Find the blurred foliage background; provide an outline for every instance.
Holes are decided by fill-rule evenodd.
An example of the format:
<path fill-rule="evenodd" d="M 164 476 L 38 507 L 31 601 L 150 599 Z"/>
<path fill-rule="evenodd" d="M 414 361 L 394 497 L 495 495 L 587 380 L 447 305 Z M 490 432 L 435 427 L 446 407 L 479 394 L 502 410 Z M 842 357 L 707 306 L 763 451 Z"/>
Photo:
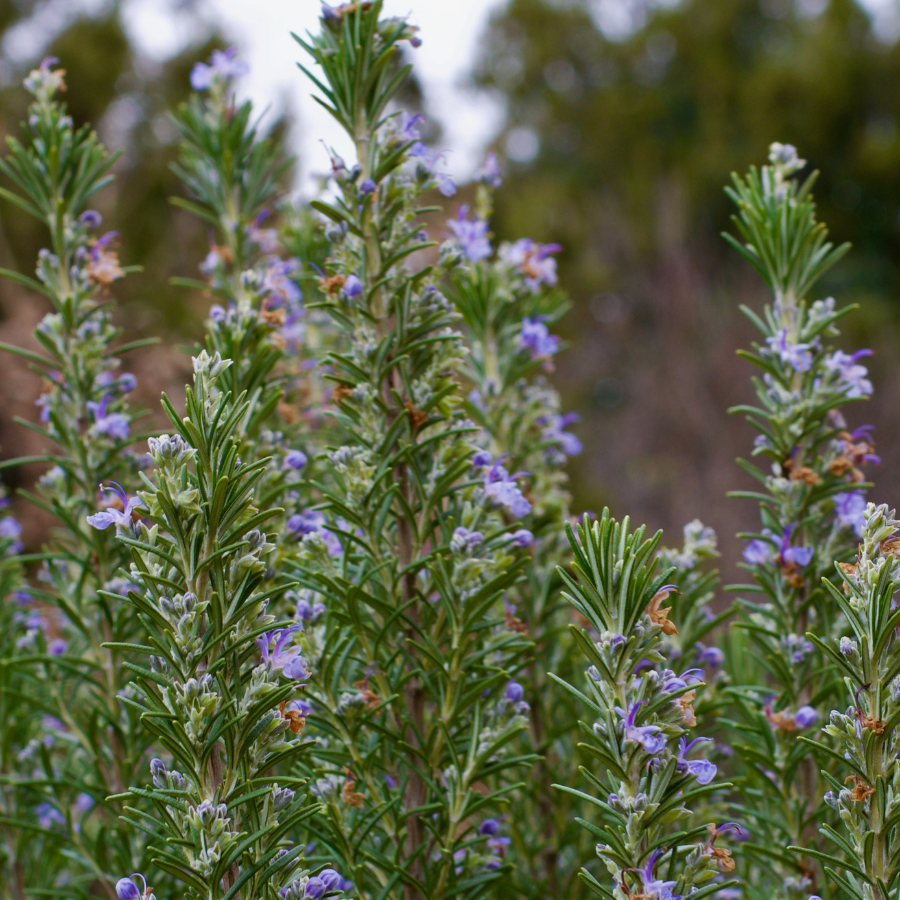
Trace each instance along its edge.
<path fill-rule="evenodd" d="M 513 0 L 492 20 L 475 77 L 479 85 L 503 95 L 509 118 L 496 146 L 510 159 L 510 176 L 499 194 L 497 229 L 502 236 L 529 235 L 566 246 L 559 270 L 576 303 L 561 328 L 573 345 L 560 359 L 558 379 L 570 406 L 581 412 L 585 453 L 573 463 L 578 509 L 609 503 L 616 512 L 667 530 L 671 542 L 682 523 L 698 515 L 717 528 L 728 561 L 739 551 L 731 536 L 753 525 L 755 511 L 724 493 L 744 484 L 733 457 L 748 454 L 754 433 L 742 420 L 727 415 L 725 408 L 751 399 L 749 366 L 734 356 L 751 338 L 738 303 L 760 307 L 764 289 L 753 272 L 720 240 L 732 214 L 722 188 L 733 171 L 764 162 L 770 141 L 794 142 L 811 168 L 819 169 L 819 212 L 837 242 L 852 241 L 854 250 L 829 276 L 823 288 L 841 303 L 859 302 L 862 311 L 844 322 L 843 348 L 873 347 L 874 401 L 851 409 L 852 424 L 875 423 L 885 465 L 875 473 L 877 500 L 896 504 L 900 482 L 892 464 L 900 451 L 898 328 L 900 309 L 900 46 L 877 35 L 868 14 L 852 0 L 685 0 L 662 7 L 619 0 L 637 25 L 614 40 L 597 27 L 596 3 Z"/>
<path fill-rule="evenodd" d="M 720 241 L 731 214 L 722 188 L 732 172 L 763 161 L 770 141 L 792 142 L 820 174 L 820 213 L 837 241 L 851 240 L 855 250 L 830 274 L 827 289 L 841 302 L 861 303 L 842 340 L 845 349 L 872 346 L 876 400 L 852 411 L 854 424 L 875 423 L 885 464 L 877 474 L 877 500 L 897 503 L 900 479 L 891 464 L 900 450 L 900 353 L 900 46 L 877 34 L 867 13 L 850 0 L 530 0 L 512 0 L 499 7 L 482 39 L 473 84 L 498 96 L 507 112 L 494 144 L 508 171 L 497 199 L 496 236 L 561 242 L 560 277 L 575 303 L 560 328 L 572 347 L 560 357 L 556 378 L 570 408 L 579 411 L 585 451 L 573 464 L 576 510 L 603 506 L 667 530 L 673 543 L 683 523 L 698 515 L 717 528 L 729 559 L 737 554 L 732 534 L 753 524 L 754 511 L 724 496 L 744 481 L 732 459 L 748 452 L 753 432 L 725 409 L 750 398 L 749 369 L 734 353 L 751 338 L 737 305 L 762 303 L 762 288 L 752 271 Z M 159 390 L 182 382 L 188 358 L 177 349 L 198 336 L 208 300 L 168 285 L 171 275 L 195 275 L 208 241 L 201 228 L 167 201 L 179 188 L 169 169 L 176 137 L 164 111 L 186 96 L 190 64 L 235 35 L 212 35 L 161 65 L 141 58 L 122 27 L 128 6 L 113 2 L 70 21 L 48 48 L 67 70 L 75 122 L 92 121 L 111 148 L 123 147 L 116 184 L 98 200 L 107 225 L 120 231 L 120 256 L 145 270 L 116 285 L 119 319 L 130 336 L 163 335 L 162 344 L 134 358 L 145 405 L 155 405 Z M 28 370 L 5 358 L 0 390 L 0 444 L 4 457 L 31 452 L 33 437 L 11 421 L 16 414 L 33 420 L 38 381 Z M 0 205 L 0 266 L 30 271 L 44 235 L 5 202 Z M 0 287 L 0 340 L 28 345 L 30 329 L 45 311 L 38 300 L 5 281 Z M 18 82 L 36 60 L 0 65 L 0 133 L 14 133 L 27 103 Z M 53 5 L 71 10 L 71 0 L 0 0 L 0 36 Z M 611 36 L 597 8 L 626 14 L 633 25 Z M 34 473 L 5 473 L 13 486 Z"/>

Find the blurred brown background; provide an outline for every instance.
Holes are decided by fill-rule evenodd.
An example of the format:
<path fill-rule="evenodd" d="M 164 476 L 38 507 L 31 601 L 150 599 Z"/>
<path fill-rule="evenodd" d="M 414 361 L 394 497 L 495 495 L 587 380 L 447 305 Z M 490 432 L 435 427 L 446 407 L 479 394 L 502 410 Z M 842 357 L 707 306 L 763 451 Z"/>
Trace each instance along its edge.
<path fill-rule="evenodd" d="M 734 355 L 754 337 L 737 304 L 762 305 L 766 295 L 755 274 L 720 240 L 731 213 L 722 189 L 732 171 L 763 162 L 770 141 L 791 142 L 821 175 L 816 194 L 835 241 L 852 240 L 855 249 L 820 285 L 820 294 L 862 306 L 845 324 L 842 348 L 872 347 L 876 399 L 848 410 L 851 424 L 874 423 L 884 464 L 875 474 L 877 500 L 900 503 L 900 482 L 892 464 L 900 448 L 900 333 L 900 46 L 853 0 L 513 0 L 498 4 L 470 81 L 499 99 L 507 113 L 493 144 L 508 169 L 494 225 L 499 238 L 528 237 L 565 244 L 559 271 L 574 305 L 561 330 L 572 346 L 559 360 L 556 382 L 583 419 L 577 430 L 586 447 L 572 467 L 577 510 L 605 505 L 666 531 L 674 543 L 682 524 L 697 515 L 718 529 L 730 578 L 738 548 L 734 532 L 753 526 L 756 514 L 749 504 L 724 498 L 727 490 L 746 485 L 733 459 L 748 452 L 754 432 L 725 408 L 751 399 L 750 367 Z M 119 229 L 122 260 L 145 268 L 116 287 L 119 319 L 129 336 L 163 334 L 165 342 L 132 358 L 144 406 L 155 406 L 160 388 L 181 387 L 188 358 L 177 348 L 195 341 L 208 301 L 167 285 L 171 275 L 194 275 L 207 243 L 202 228 L 167 202 L 180 188 L 167 168 L 176 150 L 164 110 L 185 95 L 190 64 L 233 35 L 211 34 L 163 64 L 141 58 L 122 24 L 128 6 L 94 3 L 94 13 L 71 19 L 51 43 L 69 74 L 71 112 L 78 122 L 92 120 L 111 147 L 124 147 L 116 185 L 97 200 L 108 227 Z M 0 387 L 0 445 L 4 458 L 33 451 L 33 439 L 11 417 L 35 418 L 36 378 L 8 357 Z M 6 203 L 0 203 L 0 266 L 31 272 L 44 235 Z M 5 281 L 0 287 L 0 340 L 23 344 L 44 310 L 40 301 Z M 0 62 L 0 132 L 14 134 L 28 101 L 18 83 L 30 66 Z M 55 3 L 0 0 L 0 32 L 7 32 Z M 9 486 L 27 482 L 35 472 L 4 472 Z M 439 121 L 446 134 L 455 122 Z"/>

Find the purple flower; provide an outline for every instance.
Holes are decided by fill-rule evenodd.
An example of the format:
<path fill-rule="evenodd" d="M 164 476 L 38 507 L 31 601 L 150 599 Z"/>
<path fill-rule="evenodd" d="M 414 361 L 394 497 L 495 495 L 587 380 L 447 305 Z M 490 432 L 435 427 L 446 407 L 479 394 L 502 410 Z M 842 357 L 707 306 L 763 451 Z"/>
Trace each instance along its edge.
<path fill-rule="evenodd" d="M 477 262 L 490 256 L 492 252 L 490 242 L 487 236 L 488 230 L 488 222 L 477 218 L 469 220 L 467 216 L 469 207 L 464 205 L 460 207 L 456 220 L 448 220 L 447 224 L 467 258 L 472 262 Z"/>
<path fill-rule="evenodd" d="M 124 528 L 130 528 L 133 522 L 135 509 L 144 508 L 143 502 L 137 497 L 128 497 L 123 488 L 115 482 L 111 482 L 109 487 L 101 486 L 101 490 L 114 493 L 121 502 L 123 508 L 109 507 L 103 512 L 99 512 L 87 518 L 88 523 L 93 527 L 99 530 L 104 530 L 111 525 Z"/>
<path fill-rule="evenodd" d="M 48 829 L 56 824 L 61 825 L 65 825 L 65 819 L 56 807 L 47 802 L 43 802 L 35 808 L 38 824 L 43 828 Z"/>
<path fill-rule="evenodd" d="M 654 851 L 645 867 L 639 870 L 643 887 L 641 892 L 647 900 L 681 900 L 680 895 L 675 895 L 672 890 L 677 882 L 657 880 L 654 876 L 653 871 L 657 859 L 664 851 L 660 848 Z"/>
<path fill-rule="evenodd" d="M 479 835 L 494 837 L 498 835 L 500 830 L 500 824 L 496 819 L 488 818 L 479 826 Z"/>
<path fill-rule="evenodd" d="M 813 548 L 809 547 L 794 547 L 790 546 L 791 537 L 796 527 L 796 524 L 790 524 L 784 530 L 780 544 L 780 554 L 782 561 L 786 564 L 792 564 L 800 568 L 804 568 L 811 562 L 814 552 Z"/>
<path fill-rule="evenodd" d="M 524 697 L 524 689 L 521 684 L 514 681 L 509 681 L 506 686 L 505 691 L 505 699 L 509 702 L 515 704 L 520 703 Z"/>
<path fill-rule="evenodd" d="M 316 602 L 312 604 L 305 598 L 300 598 L 297 603 L 296 610 L 296 616 L 304 623 L 308 623 L 324 614 L 326 610 L 325 604 L 321 602 Z"/>
<path fill-rule="evenodd" d="M 418 124 L 424 120 L 421 114 L 410 115 L 406 110 L 402 110 L 399 119 L 399 127 L 397 135 L 401 141 L 405 143 L 419 140 L 421 135 L 417 128 Z"/>
<path fill-rule="evenodd" d="M 136 877 L 144 878 L 138 873 L 137 873 L 128 878 L 122 878 L 116 884 L 115 888 L 117 896 L 120 900 L 141 900 L 142 895 L 140 890 L 134 883 L 132 879 Z"/>
<path fill-rule="evenodd" d="M 759 565 L 767 563 L 771 561 L 773 557 L 773 546 L 769 541 L 762 539 L 753 539 L 747 546 L 742 553 L 744 561 L 752 565 Z"/>
<path fill-rule="evenodd" d="M 285 677 L 298 681 L 307 679 L 309 674 L 306 664 L 300 655 L 302 649 L 298 646 L 289 646 L 294 634 L 302 629 L 300 625 L 293 625 L 287 628 L 271 631 L 257 637 L 256 642 L 260 649 L 263 662 L 273 671 L 282 671 Z"/>
<path fill-rule="evenodd" d="M 577 436 L 563 430 L 567 426 L 578 421 L 579 417 L 577 413 L 570 413 L 565 415 L 551 414 L 544 418 L 547 423 L 543 430 L 542 435 L 545 440 L 559 444 L 560 450 L 567 456 L 579 455 L 583 449 L 583 445 Z"/>
<path fill-rule="evenodd" d="M 472 456 L 472 466 L 476 468 L 481 468 L 489 466 L 493 461 L 493 456 L 488 450 L 479 450 Z"/>
<path fill-rule="evenodd" d="M 343 292 L 348 299 L 357 299 L 363 294 L 363 286 L 361 281 L 357 275 L 351 273 L 347 278 L 343 287 Z"/>
<path fill-rule="evenodd" d="M 420 178 L 424 180 L 432 179 L 436 182 L 439 192 L 445 197 L 453 197 L 456 193 L 456 185 L 454 179 L 448 173 L 437 170 L 437 165 L 443 158 L 443 154 L 426 147 L 421 141 L 417 141 L 408 150 L 410 158 L 417 160 L 418 173 Z"/>
<path fill-rule="evenodd" d="M 501 248 L 500 257 L 505 264 L 520 271 L 525 277 L 526 286 L 533 292 L 537 292 L 541 285 L 554 286 L 558 283 L 556 260 L 551 255 L 559 252 L 563 248 L 557 244 L 542 245 L 526 238 Z"/>
<path fill-rule="evenodd" d="M 615 711 L 625 722 L 624 733 L 625 741 L 640 744 L 647 753 L 652 754 L 661 752 L 666 746 L 666 740 L 664 735 L 657 733 L 662 730 L 657 725 L 637 726 L 635 722 L 636 714 L 641 705 L 647 701 L 639 701 L 633 705 L 627 713 L 622 707 L 616 707 Z"/>
<path fill-rule="evenodd" d="M 811 344 L 805 343 L 789 343 L 787 329 L 781 329 L 777 334 L 766 339 L 766 343 L 769 345 L 770 351 L 784 363 L 798 372 L 805 372 L 809 370 L 812 364 Z"/>
<path fill-rule="evenodd" d="M 304 897 L 314 898 L 313 900 L 323 897 L 327 890 L 325 883 L 319 877 L 313 876 L 306 883 L 304 890 Z"/>
<path fill-rule="evenodd" d="M 299 450 L 291 450 L 284 456 L 284 464 L 286 468 L 294 470 L 299 470 L 305 467 L 308 461 L 306 454 Z"/>
<path fill-rule="evenodd" d="M 13 554 L 17 553 L 22 549 L 23 545 L 21 541 L 22 527 L 18 521 L 12 516 L 5 516 L 0 519 L 0 539 L 12 539 L 12 543 L 6 550 L 6 554 Z"/>
<path fill-rule="evenodd" d="M 301 536 L 315 533 L 321 536 L 330 555 L 339 556 L 343 552 L 341 543 L 337 536 L 326 527 L 326 521 L 324 515 L 320 512 L 312 510 L 305 510 L 300 513 L 292 515 L 287 522 L 287 526 L 290 531 Z"/>
<path fill-rule="evenodd" d="M 88 401 L 86 405 L 95 418 L 94 429 L 97 433 L 105 434 L 114 439 L 121 440 L 127 439 L 129 435 L 129 418 L 123 413 L 108 413 L 107 411 L 111 396 L 105 395 L 100 402 Z"/>
<path fill-rule="evenodd" d="M 487 156 L 482 167 L 476 175 L 476 179 L 486 185 L 495 189 L 500 187 L 502 183 L 502 176 L 500 167 L 496 153 L 490 152 Z"/>
<path fill-rule="evenodd" d="M 798 727 L 803 728 L 809 728 L 816 724 L 819 717 L 817 710 L 810 706 L 804 705 L 798 709 L 795 715 L 795 722 Z"/>
<path fill-rule="evenodd" d="M 48 644 L 48 651 L 51 656 L 62 656 L 65 652 L 67 648 L 67 642 L 61 638 L 56 638 Z"/>
<path fill-rule="evenodd" d="M 835 500 L 835 510 L 839 524 L 843 526 L 852 528 L 857 536 L 861 536 L 865 520 L 866 501 L 863 491 L 849 491 L 838 495 Z"/>
<path fill-rule="evenodd" d="M 535 540 L 533 533 L 526 529 L 520 529 L 508 536 L 510 544 L 515 547 L 521 549 L 526 549 L 533 546 Z"/>
<path fill-rule="evenodd" d="M 717 668 L 723 664 L 724 660 L 724 652 L 716 646 L 706 647 L 703 644 L 697 643 L 698 657 L 698 661 L 703 665 L 712 668 Z"/>
<path fill-rule="evenodd" d="M 519 518 L 528 514 L 532 508 L 530 502 L 525 498 L 517 484 L 515 479 L 528 474 L 523 472 L 517 473 L 511 476 L 498 459 L 484 475 L 484 488 L 486 496 L 496 504 L 504 507 L 514 516 Z"/>
<path fill-rule="evenodd" d="M 679 743 L 676 766 L 678 771 L 685 772 L 694 777 L 700 785 L 708 785 L 714 778 L 717 772 L 717 765 L 705 759 L 687 760 L 686 756 L 697 743 L 710 741 L 710 738 L 701 737 L 694 739 L 689 744 L 683 736 Z"/>
<path fill-rule="evenodd" d="M 533 318 L 523 318 L 519 341 L 520 347 L 529 351 L 533 359 L 539 359 L 551 357 L 559 351 L 560 339 L 556 336 L 550 334 L 541 316 Z"/>
<path fill-rule="evenodd" d="M 477 531 L 471 531 L 465 527 L 459 526 L 453 532 L 450 543 L 450 547 L 453 552 L 461 553 L 474 548 L 480 545 L 484 542 L 484 537 L 482 533 Z"/>
<path fill-rule="evenodd" d="M 79 216 L 78 221 L 83 224 L 88 228 L 98 228 L 102 222 L 102 218 L 99 212 L 95 210 L 86 210 Z"/>
<path fill-rule="evenodd" d="M 195 64 L 190 74 L 190 81 L 193 88 L 198 91 L 204 91 L 210 89 L 217 81 L 226 82 L 232 79 L 246 75 L 249 71 L 249 66 L 243 61 L 236 57 L 236 47 L 230 47 L 223 51 L 215 50 L 212 54 L 209 64 L 199 62 Z"/>
<path fill-rule="evenodd" d="M 824 360 L 824 364 L 829 371 L 837 375 L 839 386 L 848 398 L 858 398 L 871 395 L 873 391 L 872 383 L 868 378 L 868 369 L 864 366 L 857 363 L 860 358 L 872 355 L 872 350 L 864 349 L 850 355 L 838 350 Z"/>
<path fill-rule="evenodd" d="M 375 180 L 368 178 L 361 182 L 359 189 L 359 193 L 364 196 L 371 194 L 376 190 L 377 186 Z"/>

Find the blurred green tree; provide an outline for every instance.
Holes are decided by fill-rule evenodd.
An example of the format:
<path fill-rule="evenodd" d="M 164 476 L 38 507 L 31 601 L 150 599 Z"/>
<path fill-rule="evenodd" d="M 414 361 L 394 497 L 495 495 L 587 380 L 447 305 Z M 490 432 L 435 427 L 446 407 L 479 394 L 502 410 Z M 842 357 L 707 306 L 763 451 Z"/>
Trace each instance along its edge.
<path fill-rule="evenodd" d="M 853 241 L 852 254 L 830 274 L 826 290 L 867 304 L 859 333 L 848 335 L 848 346 L 872 345 L 878 354 L 872 366 L 881 398 L 866 410 L 879 427 L 887 457 L 900 449 L 900 418 L 886 399 L 899 385 L 885 363 L 897 356 L 900 273 L 900 45 L 879 39 L 867 14 L 854 0 L 615 0 L 511 0 L 491 21 L 475 76 L 477 83 L 500 96 L 508 112 L 495 146 L 508 162 L 509 177 L 498 195 L 496 226 L 501 238 L 530 233 L 535 239 L 565 244 L 561 279 L 577 303 L 562 327 L 578 341 L 561 362 L 559 382 L 570 403 L 582 412 L 586 451 L 575 467 L 576 508 L 598 508 L 603 501 L 671 531 L 700 512 L 700 501 L 739 485 L 732 457 L 746 452 L 752 433 L 739 421 L 728 421 L 723 409 L 746 398 L 748 371 L 733 353 L 750 336 L 736 312 L 738 301 L 760 301 L 750 272 L 719 240 L 730 213 L 722 188 L 732 171 L 764 161 L 770 141 L 794 142 L 813 168 L 821 169 L 819 212 L 837 241 Z M 740 504 L 722 502 L 714 524 L 726 544 L 745 519 Z M 613 38 L 600 27 L 608 12 L 631 13 L 633 26 Z M 885 467 L 877 495 L 890 497 L 900 481 Z"/>

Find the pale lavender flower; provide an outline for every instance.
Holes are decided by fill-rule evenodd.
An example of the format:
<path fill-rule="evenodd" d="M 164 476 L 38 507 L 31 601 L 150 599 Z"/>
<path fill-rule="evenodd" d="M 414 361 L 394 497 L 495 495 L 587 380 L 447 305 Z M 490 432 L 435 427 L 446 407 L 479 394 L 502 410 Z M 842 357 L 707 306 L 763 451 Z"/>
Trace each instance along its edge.
<path fill-rule="evenodd" d="M 860 358 L 873 355 L 870 349 L 862 349 L 851 355 L 838 350 L 825 359 L 825 366 L 830 371 L 837 374 L 840 385 L 848 398 L 858 398 L 870 396 L 874 390 L 872 384 L 868 377 L 868 371 L 866 367 L 857 363 Z"/>
<path fill-rule="evenodd" d="M 342 290 L 345 296 L 349 299 L 358 299 L 363 293 L 363 286 L 361 281 L 357 275 L 352 274 L 347 277 Z"/>
<path fill-rule="evenodd" d="M 38 824 L 43 828 L 48 829 L 57 824 L 60 825 L 65 825 L 65 819 L 58 809 L 47 802 L 43 802 L 35 808 Z"/>
<path fill-rule="evenodd" d="M 517 548 L 522 549 L 530 548 L 534 544 L 535 540 L 533 533 L 526 529 L 519 529 L 507 537 L 511 545 Z"/>
<path fill-rule="evenodd" d="M 660 847 L 653 852 L 645 866 L 639 870 L 643 886 L 641 893 L 648 900 L 681 900 L 680 896 L 673 893 L 673 889 L 677 882 L 673 881 L 664 881 L 656 879 L 653 873 L 656 861 L 663 851 Z"/>
<path fill-rule="evenodd" d="M 722 665 L 724 661 L 724 654 L 722 650 L 715 646 L 707 647 L 698 642 L 697 646 L 698 654 L 698 661 L 703 665 L 712 668 L 716 668 Z"/>
<path fill-rule="evenodd" d="M 517 473 L 511 476 L 498 459 L 484 475 L 484 490 L 488 498 L 496 504 L 504 507 L 514 516 L 519 518 L 528 514 L 532 508 L 530 502 L 525 498 L 515 480 L 528 474 L 524 472 Z"/>
<path fill-rule="evenodd" d="M 301 655 L 301 648 L 295 645 L 289 646 L 293 639 L 293 634 L 301 630 L 300 625 L 292 625 L 287 628 L 271 631 L 259 636 L 256 640 L 257 645 L 260 649 L 263 662 L 273 671 L 281 671 L 287 678 L 298 681 L 307 679 L 310 675 L 307 666 Z"/>
<path fill-rule="evenodd" d="M 796 725 L 801 728 L 808 728 L 814 726 L 818 720 L 819 715 L 816 709 L 808 705 L 804 705 L 799 708 L 794 716 Z"/>
<path fill-rule="evenodd" d="M 559 445 L 559 449 L 567 456 L 579 455 L 583 449 L 582 443 L 578 437 L 563 430 L 569 425 L 579 421 L 578 413 L 569 413 L 564 415 L 552 414 L 542 418 L 546 424 L 542 433 L 543 438 Z"/>
<path fill-rule="evenodd" d="M 61 656 L 66 652 L 67 646 L 67 642 L 61 638 L 57 638 L 48 643 L 48 653 L 52 656 Z"/>
<path fill-rule="evenodd" d="M 745 562 L 751 565 L 760 565 L 772 561 L 774 548 L 769 541 L 762 539 L 753 539 L 745 548 L 742 555 Z"/>
<path fill-rule="evenodd" d="M 128 416 L 122 413 L 108 413 L 108 407 L 111 397 L 107 394 L 99 402 L 87 401 L 87 408 L 93 414 L 95 421 L 93 428 L 97 433 L 104 434 L 116 440 L 124 440 L 128 438 L 130 424 Z"/>
<path fill-rule="evenodd" d="M 666 746 L 666 740 L 664 735 L 660 734 L 661 728 L 655 725 L 637 726 L 635 722 L 636 712 L 645 701 L 640 701 L 632 705 L 628 713 L 622 707 L 616 707 L 615 711 L 624 721 L 624 736 L 626 741 L 633 743 L 640 744 L 647 753 L 652 754 L 661 752 Z"/>
<path fill-rule="evenodd" d="M 783 562 L 787 564 L 792 564 L 804 569 L 812 560 L 814 553 L 813 547 L 795 547 L 790 545 L 791 538 L 796 526 L 794 523 L 785 528 L 780 545 L 780 555 Z"/>
<path fill-rule="evenodd" d="M 193 88 L 198 91 L 204 91 L 210 89 L 217 81 L 226 82 L 245 75 L 250 71 L 247 63 L 237 57 L 235 47 L 230 47 L 223 51 L 219 50 L 213 51 L 209 64 L 199 62 L 194 65 L 190 75 L 190 81 Z"/>
<path fill-rule="evenodd" d="M 443 158 L 443 154 L 427 147 L 420 141 L 416 141 L 409 150 L 409 157 L 417 160 L 418 169 L 420 177 L 424 179 L 433 179 L 442 195 L 449 198 L 456 194 L 456 185 L 454 179 L 447 173 L 437 169 L 437 165 Z"/>
<path fill-rule="evenodd" d="M 486 450 L 479 450 L 472 456 L 472 465 L 476 468 L 482 468 L 491 465 L 493 458 L 492 454 Z"/>
<path fill-rule="evenodd" d="M 852 528 L 857 536 L 861 536 L 865 520 L 866 500 L 863 491 L 849 491 L 838 495 L 835 500 L 835 510 L 838 521 L 843 526 Z"/>
<path fill-rule="evenodd" d="M 299 303 L 302 298 L 302 293 L 299 287 L 292 278 L 300 265 L 295 258 L 284 261 L 277 258 L 271 258 L 268 262 L 263 281 L 263 290 L 273 302 L 289 306 Z"/>
<path fill-rule="evenodd" d="M 521 348 L 528 350 L 533 359 L 547 358 L 557 353 L 560 345 L 560 339 L 556 336 L 550 334 L 541 315 L 533 318 L 526 317 L 523 319 L 519 339 L 519 344 Z"/>
<path fill-rule="evenodd" d="M 769 346 L 771 353 L 778 357 L 782 362 L 798 372 L 805 372 L 809 370 L 812 364 L 812 358 L 811 345 L 807 343 L 793 343 L 789 341 L 787 329 L 781 329 L 777 334 L 766 339 L 766 342 Z"/>
<path fill-rule="evenodd" d="M 520 271 L 524 275 L 526 284 L 532 292 L 537 292 L 542 285 L 555 286 L 558 281 L 556 260 L 552 256 L 562 250 L 561 244 L 540 244 L 528 238 L 524 238 L 501 248 L 500 257 L 505 264 Z"/>
<path fill-rule="evenodd" d="M 488 235 L 488 222 L 477 218 L 468 219 L 468 206 L 460 206 L 457 219 L 446 222 L 467 258 L 472 262 L 477 262 L 490 256 L 492 251 Z"/>
<path fill-rule="evenodd" d="M 301 536 L 315 533 L 321 536 L 331 556 L 339 556 L 343 551 L 339 539 L 326 527 L 326 521 L 324 516 L 321 512 L 312 510 L 305 510 L 300 513 L 292 515 L 288 520 L 287 526 L 290 531 Z"/>
<path fill-rule="evenodd" d="M 302 470 L 307 464 L 308 460 L 306 454 L 299 450 L 289 450 L 284 457 L 284 464 L 285 468 L 293 470 Z"/>
<path fill-rule="evenodd" d="M 689 743 L 686 738 L 682 737 L 679 743 L 676 766 L 679 771 L 686 772 L 694 777 L 700 785 L 708 785 L 714 778 L 717 772 L 717 766 L 709 760 L 703 759 L 689 760 L 685 757 L 697 743 L 711 741 L 711 739 L 703 737 L 696 738 Z"/>
<path fill-rule="evenodd" d="M 133 522 L 133 516 L 136 509 L 144 508 L 144 503 L 137 497 L 128 497 L 121 485 L 111 481 L 109 487 L 100 486 L 102 491 L 114 493 L 119 499 L 123 508 L 109 507 L 104 511 L 87 517 L 88 523 L 98 530 L 104 530 L 111 525 L 124 528 L 130 528 Z"/>
<path fill-rule="evenodd" d="M 98 211 L 90 209 L 80 214 L 78 221 L 88 228 L 98 228 L 102 222 L 102 216 Z"/>
<path fill-rule="evenodd" d="M 0 519 L 0 539 L 12 539 L 12 542 L 5 552 L 8 554 L 13 554 L 17 553 L 22 549 L 23 545 L 21 540 L 22 528 L 21 524 L 12 516 L 5 516 Z"/>
<path fill-rule="evenodd" d="M 425 118 L 420 114 L 416 114 L 412 115 L 404 109 L 400 114 L 398 126 L 397 137 L 404 143 L 417 141 L 422 137 L 417 127 Z"/>
<path fill-rule="evenodd" d="M 487 156 L 482 167 L 476 175 L 476 179 L 486 185 L 495 189 L 500 187 L 502 183 L 502 175 L 497 155 L 492 150 Z"/>

